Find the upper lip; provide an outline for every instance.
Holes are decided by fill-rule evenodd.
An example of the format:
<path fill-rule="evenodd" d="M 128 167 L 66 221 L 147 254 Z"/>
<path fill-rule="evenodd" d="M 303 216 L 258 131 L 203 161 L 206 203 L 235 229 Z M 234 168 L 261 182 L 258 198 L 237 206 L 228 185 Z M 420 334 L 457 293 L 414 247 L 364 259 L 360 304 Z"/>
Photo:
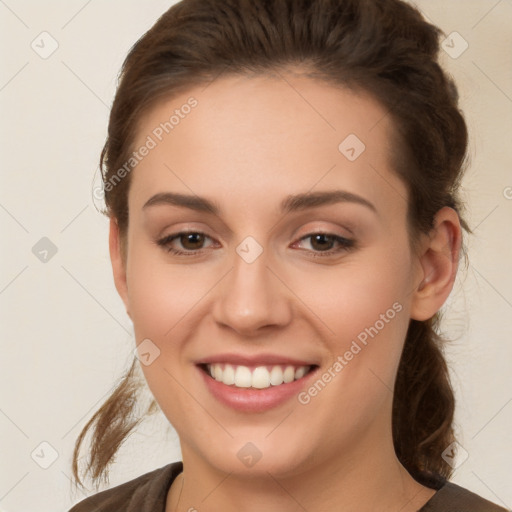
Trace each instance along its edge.
<path fill-rule="evenodd" d="M 210 364 L 223 363 L 246 366 L 282 365 L 305 366 L 316 365 L 314 362 L 302 360 L 286 356 L 274 354 L 265 353 L 253 355 L 247 355 L 231 353 L 223 353 L 210 356 L 197 361 L 196 364 Z"/>

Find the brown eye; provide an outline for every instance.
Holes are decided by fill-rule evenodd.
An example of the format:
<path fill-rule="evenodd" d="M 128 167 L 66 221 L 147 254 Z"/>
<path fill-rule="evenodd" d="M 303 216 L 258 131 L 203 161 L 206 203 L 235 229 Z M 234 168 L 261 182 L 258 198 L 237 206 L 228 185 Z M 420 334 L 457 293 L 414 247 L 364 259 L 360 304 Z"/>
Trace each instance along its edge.
<path fill-rule="evenodd" d="M 210 237 L 200 232 L 194 232 L 182 232 L 169 235 L 157 241 L 157 244 L 162 247 L 167 251 L 173 254 L 177 255 L 194 256 L 201 252 L 204 248 L 205 241 L 210 238 Z"/>
<path fill-rule="evenodd" d="M 355 247 L 355 241 L 353 240 L 347 239 L 338 235 L 326 233 L 312 233 L 301 238 L 298 244 L 303 244 L 305 240 L 310 240 L 311 249 L 305 248 L 315 256 L 331 256 L 351 249 Z"/>
<path fill-rule="evenodd" d="M 330 235 L 322 234 L 311 235 L 311 246 L 316 250 L 323 251 L 327 250 L 332 249 L 332 247 L 336 241 L 334 236 Z"/>
<path fill-rule="evenodd" d="M 185 233 L 178 236 L 181 244 L 185 249 L 190 250 L 195 250 L 200 249 L 203 243 L 205 238 L 204 234 L 200 233 Z"/>

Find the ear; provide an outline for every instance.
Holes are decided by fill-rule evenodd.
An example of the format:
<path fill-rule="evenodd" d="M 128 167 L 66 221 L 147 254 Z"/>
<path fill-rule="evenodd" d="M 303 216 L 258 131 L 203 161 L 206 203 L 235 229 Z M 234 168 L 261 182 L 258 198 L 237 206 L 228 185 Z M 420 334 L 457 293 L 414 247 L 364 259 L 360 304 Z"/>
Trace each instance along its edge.
<path fill-rule="evenodd" d="M 420 321 L 426 320 L 434 316 L 442 306 L 448 297 L 453 287 L 457 271 L 461 242 L 461 229 L 459 216 L 455 210 L 444 206 L 436 215 L 433 228 L 422 244 L 419 256 L 419 272 L 417 281 L 419 284 L 413 293 L 413 298 L 411 306 L 411 318 Z"/>
<path fill-rule="evenodd" d="M 128 289 L 126 275 L 126 262 L 123 256 L 120 237 L 119 228 L 117 221 L 114 217 L 110 217 L 109 242 L 109 250 L 115 285 L 118 292 L 125 305 L 127 313 L 130 317 L 129 308 Z"/>

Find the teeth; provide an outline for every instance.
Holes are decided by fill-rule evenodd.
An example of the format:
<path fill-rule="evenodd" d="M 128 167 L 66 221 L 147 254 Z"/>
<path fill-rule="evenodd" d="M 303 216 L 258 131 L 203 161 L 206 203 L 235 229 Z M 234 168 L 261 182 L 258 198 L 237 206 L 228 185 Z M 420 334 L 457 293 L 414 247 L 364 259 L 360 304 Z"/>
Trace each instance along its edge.
<path fill-rule="evenodd" d="M 222 382 L 225 384 L 229 385 L 233 385 L 235 382 L 235 371 L 232 365 L 226 365 L 223 372 L 222 373 Z"/>
<path fill-rule="evenodd" d="M 294 381 L 295 371 L 294 367 L 290 366 L 287 366 L 285 370 L 283 375 L 284 383 L 288 383 Z"/>
<path fill-rule="evenodd" d="M 300 367 L 296 369 L 294 378 L 297 379 L 301 378 L 305 375 L 307 370 L 306 369 L 305 367 Z"/>
<path fill-rule="evenodd" d="M 269 367 L 265 366 L 261 366 L 257 367 L 252 370 L 248 367 L 244 366 L 235 366 L 227 364 L 212 364 L 207 366 L 208 373 L 216 380 L 230 386 L 233 385 L 240 388 L 250 388 L 263 389 L 283 384 L 289 383 L 301 378 L 310 371 L 311 366 L 304 366 L 296 367 L 289 365 L 283 367 L 278 365 Z"/>
<path fill-rule="evenodd" d="M 245 388 L 251 387 L 252 381 L 252 377 L 250 369 L 246 367 L 242 366 L 237 366 L 235 373 L 235 383 L 234 381 L 235 386 Z M 220 371 L 222 372 L 222 368 Z M 220 366 L 217 367 L 220 368 Z"/>
<path fill-rule="evenodd" d="M 270 384 L 275 386 L 278 385 L 282 384 L 284 381 L 282 368 L 278 366 L 274 366 L 271 371 L 269 376 L 270 380 Z"/>

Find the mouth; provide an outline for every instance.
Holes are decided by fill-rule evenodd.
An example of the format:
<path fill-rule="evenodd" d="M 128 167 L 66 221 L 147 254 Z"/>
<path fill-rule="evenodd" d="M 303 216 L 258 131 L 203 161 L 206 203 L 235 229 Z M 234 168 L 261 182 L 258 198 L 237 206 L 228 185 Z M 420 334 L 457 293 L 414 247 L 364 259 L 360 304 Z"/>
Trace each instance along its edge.
<path fill-rule="evenodd" d="M 263 390 L 276 387 L 281 387 L 299 380 L 310 374 L 318 368 L 318 365 L 294 365 L 290 364 L 282 365 L 255 365 L 249 366 L 224 363 L 204 363 L 197 365 L 201 370 L 214 380 L 227 386 L 240 389 L 252 389 Z"/>
<path fill-rule="evenodd" d="M 263 413 L 287 403 L 294 398 L 298 398 L 299 393 L 311 382 L 319 371 L 319 361 L 308 359 L 298 359 L 284 355 L 265 353 L 249 355 L 245 354 L 226 353 L 209 356 L 195 362 L 197 370 L 209 394 L 216 402 L 242 413 Z"/>

